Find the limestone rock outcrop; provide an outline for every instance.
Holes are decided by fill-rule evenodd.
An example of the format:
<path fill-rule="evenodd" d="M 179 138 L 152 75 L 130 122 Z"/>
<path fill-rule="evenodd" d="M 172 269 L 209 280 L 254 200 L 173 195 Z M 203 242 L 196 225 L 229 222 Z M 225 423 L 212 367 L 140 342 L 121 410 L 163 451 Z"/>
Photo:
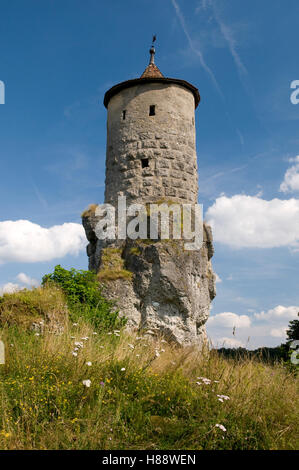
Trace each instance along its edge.
<path fill-rule="evenodd" d="M 204 242 L 202 248 L 197 251 L 184 251 L 184 241 L 172 240 L 119 240 L 112 242 L 98 240 L 95 233 L 97 218 L 91 213 L 83 217 L 83 224 L 89 243 L 87 250 L 89 258 L 89 269 L 97 272 L 100 280 L 104 286 L 105 296 L 116 301 L 121 314 L 128 319 L 127 327 L 136 330 L 146 330 L 151 334 L 163 335 L 167 339 L 181 345 L 202 344 L 206 341 L 206 335 L 205 324 L 209 316 L 210 304 L 216 294 L 215 287 L 215 276 L 212 269 L 211 260 L 214 253 L 211 228 L 204 224 Z"/>

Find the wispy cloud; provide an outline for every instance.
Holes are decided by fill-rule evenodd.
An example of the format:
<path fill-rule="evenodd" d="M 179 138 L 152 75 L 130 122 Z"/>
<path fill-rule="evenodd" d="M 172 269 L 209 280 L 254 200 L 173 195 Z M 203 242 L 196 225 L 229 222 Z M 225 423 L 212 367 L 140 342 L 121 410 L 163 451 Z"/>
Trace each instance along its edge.
<path fill-rule="evenodd" d="M 207 0 L 213 11 L 214 17 L 224 38 L 227 43 L 229 50 L 233 58 L 239 72 L 240 76 L 246 76 L 248 73 L 246 68 L 243 63 L 237 50 L 237 43 L 234 37 L 232 29 L 229 25 L 224 22 L 217 7 L 216 2 L 212 0 Z"/>
<path fill-rule="evenodd" d="M 191 49 L 199 58 L 201 65 L 206 72 L 211 78 L 220 96 L 224 99 L 224 96 L 213 72 L 207 64 L 205 60 L 201 49 L 199 45 L 194 43 L 193 39 L 192 39 L 187 27 L 184 17 L 178 4 L 176 0 L 171 0 L 177 16 L 185 35 L 189 43 Z"/>

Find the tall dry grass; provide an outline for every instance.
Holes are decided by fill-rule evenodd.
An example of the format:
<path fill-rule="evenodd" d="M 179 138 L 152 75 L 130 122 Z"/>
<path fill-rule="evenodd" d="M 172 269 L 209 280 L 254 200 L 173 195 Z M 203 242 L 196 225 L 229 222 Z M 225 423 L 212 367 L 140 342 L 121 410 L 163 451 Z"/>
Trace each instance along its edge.
<path fill-rule="evenodd" d="M 146 335 L 139 336 L 116 331 L 106 332 L 94 331 L 91 325 L 82 318 L 75 325 L 66 319 L 63 332 L 49 328 L 31 331 L 13 322 L 1 325 L 0 336 L 6 347 L 6 364 L 0 367 L 0 449 L 294 449 L 298 448 L 298 379 L 279 364 L 273 366 L 247 359 L 240 361 L 224 359 L 215 352 L 201 352 L 194 348 L 178 348 Z M 58 313 L 63 303 L 58 295 L 57 303 L 52 299 L 52 314 Z"/>

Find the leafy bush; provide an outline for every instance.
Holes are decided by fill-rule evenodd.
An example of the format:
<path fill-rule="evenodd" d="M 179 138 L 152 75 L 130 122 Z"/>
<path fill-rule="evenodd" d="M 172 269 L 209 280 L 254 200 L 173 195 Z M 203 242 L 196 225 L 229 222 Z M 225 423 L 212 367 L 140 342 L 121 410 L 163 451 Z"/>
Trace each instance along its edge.
<path fill-rule="evenodd" d="M 106 299 L 102 296 L 101 289 L 98 281 L 97 276 L 94 272 L 73 269 L 67 270 L 57 264 L 53 273 L 45 275 L 42 280 L 42 286 L 53 284 L 58 286 L 62 289 L 66 296 L 71 315 L 72 321 L 77 321 L 79 317 L 83 317 L 87 320 L 96 328 L 103 328 L 107 329 L 116 328 L 120 328 L 124 326 L 127 321 L 123 318 L 119 318 L 118 313 L 113 302 Z"/>

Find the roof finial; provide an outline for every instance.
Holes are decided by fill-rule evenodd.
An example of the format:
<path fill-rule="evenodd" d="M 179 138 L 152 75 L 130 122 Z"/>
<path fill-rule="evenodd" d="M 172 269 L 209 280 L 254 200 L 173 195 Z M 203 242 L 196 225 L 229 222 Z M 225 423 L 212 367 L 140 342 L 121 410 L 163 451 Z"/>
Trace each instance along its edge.
<path fill-rule="evenodd" d="M 153 35 L 152 44 L 150 51 L 150 60 L 149 64 L 154 64 L 155 62 L 154 63 L 155 50 L 154 43 L 156 40 L 156 35 Z"/>

